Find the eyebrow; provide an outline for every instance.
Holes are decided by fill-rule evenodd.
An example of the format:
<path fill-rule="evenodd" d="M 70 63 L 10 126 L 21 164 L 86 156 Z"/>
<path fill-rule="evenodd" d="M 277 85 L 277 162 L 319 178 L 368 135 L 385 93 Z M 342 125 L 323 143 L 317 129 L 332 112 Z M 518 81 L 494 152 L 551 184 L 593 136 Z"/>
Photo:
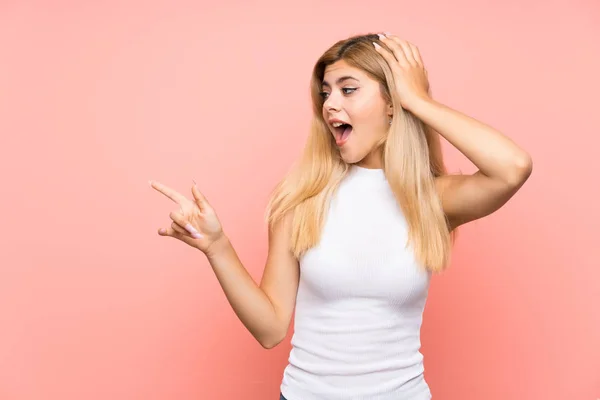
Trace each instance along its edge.
<path fill-rule="evenodd" d="M 354 80 L 358 82 L 360 81 L 356 78 L 352 76 L 346 75 L 348 76 L 343 76 L 337 79 L 336 82 L 338 85 L 343 82 L 347 80 Z M 327 81 L 323 81 L 322 83 L 322 87 L 323 86 L 331 87 L 329 83 Z"/>

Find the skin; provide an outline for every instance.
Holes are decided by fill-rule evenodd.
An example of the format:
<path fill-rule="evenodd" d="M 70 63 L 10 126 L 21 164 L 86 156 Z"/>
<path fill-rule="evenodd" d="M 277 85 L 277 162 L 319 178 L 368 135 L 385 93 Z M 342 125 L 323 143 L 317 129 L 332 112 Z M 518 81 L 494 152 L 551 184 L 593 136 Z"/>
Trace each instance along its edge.
<path fill-rule="evenodd" d="M 443 208 L 451 223 L 451 228 L 488 215 L 500 208 L 515 194 L 528 178 L 532 170 L 531 157 L 506 136 L 493 128 L 434 100 L 427 94 L 428 78 L 419 51 L 415 45 L 389 34 L 373 45 L 391 66 L 402 107 L 410 111 L 443 137 L 478 167 L 478 172 L 468 175 L 451 175 L 437 178 L 436 187 L 443 200 Z M 175 202 L 179 209 L 170 213 L 171 227 L 158 230 L 160 235 L 177 239 L 203 252 L 206 256 L 233 310 L 251 333 L 264 348 L 272 348 L 285 339 L 293 313 L 299 280 L 299 263 L 290 251 L 291 215 L 287 215 L 269 230 L 269 248 L 266 264 L 261 282 L 258 286 L 242 264 L 223 229 L 214 209 L 194 184 L 191 199 L 160 183 L 150 181 L 152 187 Z M 372 145 L 387 130 L 391 107 L 381 96 L 377 83 L 360 71 L 340 62 L 327 68 L 324 79 L 328 82 L 323 91 L 329 93 L 322 112 L 326 120 L 333 116 L 352 124 L 356 131 L 340 151 L 345 161 L 369 168 L 381 168 L 380 156 Z M 336 83 L 336 79 L 347 74 L 352 75 L 358 80 Z M 349 87 L 358 87 L 358 91 L 342 90 Z"/>
<path fill-rule="evenodd" d="M 345 163 L 354 164 L 367 168 L 382 168 L 381 159 L 381 149 L 375 149 L 376 142 L 386 135 L 389 128 L 389 121 L 392 115 L 392 105 L 384 100 L 379 83 L 368 76 L 364 71 L 350 66 L 343 59 L 326 67 L 324 75 L 321 94 L 324 100 L 322 112 L 324 120 L 338 119 L 351 124 L 353 128 L 347 142 L 338 149 Z M 335 137 L 335 128 L 330 125 L 331 134 Z M 344 77 L 353 77 L 340 81 L 338 80 Z"/>

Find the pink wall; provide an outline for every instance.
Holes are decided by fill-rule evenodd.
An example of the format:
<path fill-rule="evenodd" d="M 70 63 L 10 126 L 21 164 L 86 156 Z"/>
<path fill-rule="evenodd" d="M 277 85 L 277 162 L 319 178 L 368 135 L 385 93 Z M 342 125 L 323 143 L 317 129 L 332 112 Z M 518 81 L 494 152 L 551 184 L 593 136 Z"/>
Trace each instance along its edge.
<path fill-rule="evenodd" d="M 195 5 L 156 0 L 151 2 L 1 2 L 0 7 L 0 135 L 3 217 L 0 280 L 0 400 L 197 399 L 275 399 L 289 349 L 289 340 L 272 351 L 263 350 L 236 319 L 204 257 L 177 241 L 155 234 L 166 223 L 173 204 L 148 187 L 147 179 L 157 179 L 188 194 L 193 178 L 217 209 L 227 231 L 254 278 L 260 280 L 266 253 L 266 231 L 261 218 L 269 191 L 304 145 L 309 115 L 308 81 L 314 60 L 334 41 L 356 33 L 387 30 L 417 43 L 426 61 L 435 98 L 503 130 L 532 153 L 535 171 L 522 191 L 501 212 L 463 228 L 450 271 L 434 278 L 423 329 L 426 375 L 436 400 L 545 399 L 593 400 L 600 396 L 600 270 L 598 236 L 600 199 L 597 161 L 599 138 L 600 4 L 592 1 L 508 1 L 486 5 L 476 0 L 371 3 L 354 1 L 244 2 Z M 450 169 L 474 170 L 456 150 L 446 147 Z"/>

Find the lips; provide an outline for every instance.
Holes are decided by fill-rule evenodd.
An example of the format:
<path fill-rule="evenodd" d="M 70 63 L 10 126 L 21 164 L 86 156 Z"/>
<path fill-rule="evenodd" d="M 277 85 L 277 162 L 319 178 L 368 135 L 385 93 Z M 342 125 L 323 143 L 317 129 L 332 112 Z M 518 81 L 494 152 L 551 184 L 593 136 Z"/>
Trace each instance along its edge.
<path fill-rule="evenodd" d="M 335 139 L 338 146 L 342 146 L 348 139 L 353 130 L 352 125 L 342 120 L 338 119 L 330 119 L 328 122 L 332 130 L 333 130 Z"/>
<path fill-rule="evenodd" d="M 328 123 L 332 124 L 337 122 L 344 123 L 348 123 L 344 120 L 343 120 L 336 118 L 330 118 L 328 121 Z"/>
<path fill-rule="evenodd" d="M 349 123 L 343 120 L 335 118 L 333 118 L 328 120 L 328 124 L 333 127 L 337 124 L 348 124 L 349 126 Z"/>
<path fill-rule="evenodd" d="M 341 134 L 347 127 L 352 127 L 349 123 L 343 120 L 337 119 L 329 119 L 328 123 L 331 129 L 336 132 Z"/>

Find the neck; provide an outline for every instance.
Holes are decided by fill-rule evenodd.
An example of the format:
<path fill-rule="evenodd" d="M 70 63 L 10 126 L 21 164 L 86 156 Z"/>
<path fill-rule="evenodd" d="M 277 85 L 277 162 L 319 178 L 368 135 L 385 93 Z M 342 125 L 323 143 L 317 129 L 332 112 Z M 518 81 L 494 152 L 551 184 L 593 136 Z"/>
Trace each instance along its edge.
<path fill-rule="evenodd" d="M 367 156 L 365 156 L 362 160 L 355 164 L 356 165 L 362 168 L 371 169 L 383 169 L 383 163 L 382 158 L 381 149 L 370 152 Z"/>
<path fill-rule="evenodd" d="M 366 169 L 383 169 L 383 164 L 381 160 L 380 159 L 374 160 L 368 160 L 364 159 L 359 162 L 355 164 L 358 167 Z"/>

